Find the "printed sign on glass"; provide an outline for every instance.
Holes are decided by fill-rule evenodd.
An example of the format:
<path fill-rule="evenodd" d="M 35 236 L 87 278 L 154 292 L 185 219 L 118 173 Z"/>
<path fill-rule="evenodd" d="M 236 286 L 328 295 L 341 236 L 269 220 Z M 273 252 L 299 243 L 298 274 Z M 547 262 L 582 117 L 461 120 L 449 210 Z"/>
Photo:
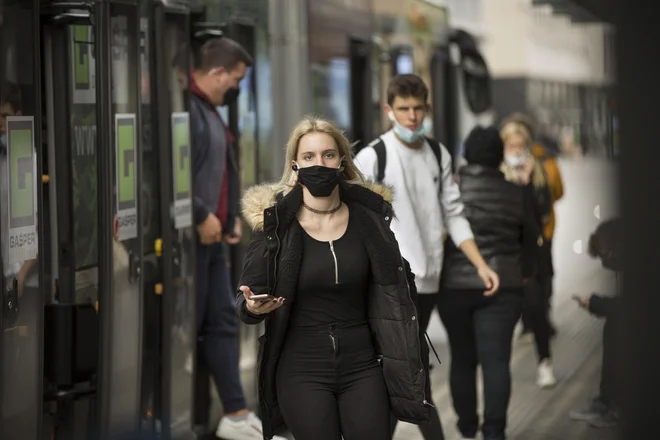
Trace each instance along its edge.
<path fill-rule="evenodd" d="M 116 114 L 115 119 L 115 135 L 117 198 L 117 211 L 120 228 L 119 241 L 136 238 L 138 222 L 137 213 L 137 185 L 136 118 L 135 114 Z"/>
<path fill-rule="evenodd" d="M 94 104 L 96 100 L 95 67 L 94 45 L 92 27 L 87 25 L 75 25 L 70 27 L 72 56 L 71 59 L 74 79 L 73 84 L 73 104 Z"/>
<path fill-rule="evenodd" d="M 171 118 L 172 134 L 173 160 L 174 207 L 175 227 L 177 229 L 188 227 L 192 225 L 192 205 L 191 188 L 190 157 L 191 151 L 190 144 L 189 121 L 189 115 L 186 111 L 185 112 L 173 113 Z"/>
<path fill-rule="evenodd" d="M 8 193 L 8 248 L 7 256 L 9 265 L 20 263 L 37 257 L 38 248 L 37 241 L 37 198 L 36 194 L 37 184 L 36 153 L 34 146 L 34 117 L 6 117 L 7 131 L 7 168 L 6 172 Z"/>

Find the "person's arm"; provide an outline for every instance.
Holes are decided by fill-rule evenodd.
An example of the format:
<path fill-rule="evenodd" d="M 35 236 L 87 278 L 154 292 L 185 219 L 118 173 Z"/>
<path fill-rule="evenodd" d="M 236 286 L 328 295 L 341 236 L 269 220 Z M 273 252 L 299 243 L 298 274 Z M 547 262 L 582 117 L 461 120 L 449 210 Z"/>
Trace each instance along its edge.
<path fill-rule="evenodd" d="M 616 298 L 604 297 L 595 293 L 590 296 L 588 303 L 588 309 L 590 313 L 598 317 L 608 317 L 616 303 L 615 304 Z"/>
<path fill-rule="evenodd" d="M 559 200 L 563 197 L 564 193 L 563 181 L 561 175 L 558 164 L 556 159 L 552 158 L 546 159 L 546 171 L 550 184 L 552 196 L 553 203 Z"/>
<path fill-rule="evenodd" d="M 362 173 L 366 179 L 371 181 L 375 181 L 377 174 L 377 168 L 378 164 L 377 155 L 375 149 L 369 146 L 362 148 L 359 153 L 355 156 L 354 161 L 356 166 Z"/>
<path fill-rule="evenodd" d="M 211 214 L 203 200 L 199 195 L 205 192 L 200 187 L 208 184 L 200 175 L 200 171 L 206 159 L 209 146 L 208 143 L 208 134 L 200 113 L 197 107 L 194 97 L 191 102 L 190 115 L 191 134 L 192 156 L 191 167 L 193 191 L 193 212 L 195 225 L 201 225 L 207 218 L 209 214 Z"/>
<path fill-rule="evenodd" d="M 267 268 L 267 242 L 263 232 L 258 232 L 253 234 L 252 238 L 247 248 L 244 260 L 243 270 L 239 284 L 239 286 L 247 286 L 253 293 L 258 294 L 268 293 Z M 259 315 L 251 313 L 246 306 L 247 301 L 243 292 L 239 289 L 236 301 L 236 310 L 239 318 L 245 323 L 251 325 L 255 325 L 261 322 L 266 318 L 267 314 L 263 314 Z"/>

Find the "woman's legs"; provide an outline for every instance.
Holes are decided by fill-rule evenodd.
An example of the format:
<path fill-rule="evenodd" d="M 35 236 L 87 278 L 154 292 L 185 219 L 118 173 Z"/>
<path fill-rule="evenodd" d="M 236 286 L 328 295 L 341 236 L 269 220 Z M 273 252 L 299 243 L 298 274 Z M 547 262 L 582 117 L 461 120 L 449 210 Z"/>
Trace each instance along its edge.
<path fill-rule="evenodd" d="M 544 388 L 553 387 L 556 383 L 552 366 L 550 346 L 551 333 L 550 324 L 548 319 L 547 296 L 541 280 L 534 278 L 525 285 L 525 306 L 530 314 L 530 322 L 534 336 L 539 361 L 539 365 L 537 383 L 539 387 Z"/>
<path fill-rule="evenodd" d="M 511 390 L 510 358 L 513 333 L 516 323 L 520 316 L 523 302 L 523 296 L 522 289 L 503 289 L 491 298 L 485 299 L 484 306 L 475 310 L 473 320 L 477 346 L 477 355 L 482 368 L 484 387 L 484 419 L 482 427 L 482 431 L 486 440 L 505 440 L 507 413 Z"/>
<path fill-rule="evenodd" d="M 477 294 L 483 298 L 483 293 L 470 290 L 448 290 L 442 292 L 438 307 L 441 319 L 447 332 L 450 345 L 451 358 L 450 375 L 450 387 L 454 408 L 458 418 L 458 429 L 465 438 L 475 438 L 479 428 L 479 418 L 477 412 L 477 393 L 476 376 L 478 361 L 472 314 L 473 310 L 473 305 L 478 299 Z"/>
<path fill-rule="evenodd" d="M 390 440 L 390 411 L 389 398 L 383 376 L 379 368 L 370 373 L 362 372 L 359 379 L 348 380 L 340 386 L 340 391 L 337 398 L 339 410 L 339 420 L 344 440 L 360 440 L 364 439 L 383 440 Z M 299 437 L 303 439 L 309 437 Z"/>

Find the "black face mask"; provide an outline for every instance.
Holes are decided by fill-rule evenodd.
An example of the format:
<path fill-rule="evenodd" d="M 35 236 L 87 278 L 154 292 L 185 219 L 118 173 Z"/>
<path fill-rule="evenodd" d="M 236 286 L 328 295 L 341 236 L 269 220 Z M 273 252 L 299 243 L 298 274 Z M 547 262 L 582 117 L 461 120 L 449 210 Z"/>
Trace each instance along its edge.
<path fill-rule="evenodd" d="M 329 197 L 340 181 L 340 173 L 338 168 L 330 168 L 323 166 L 317 165 L 304 168 L 298 167 L 294 165 L 293 169 L 298 171 L 299 182 L 307 188 L 312 196 L 317 197 Z"/>
<path fill-rule="evenodd" d="M 237 100 L 240 93 L 240 88 L 232 88 L 228 90 L 224 93 L 222 106 L 229 106 L 235 103 Z"/>

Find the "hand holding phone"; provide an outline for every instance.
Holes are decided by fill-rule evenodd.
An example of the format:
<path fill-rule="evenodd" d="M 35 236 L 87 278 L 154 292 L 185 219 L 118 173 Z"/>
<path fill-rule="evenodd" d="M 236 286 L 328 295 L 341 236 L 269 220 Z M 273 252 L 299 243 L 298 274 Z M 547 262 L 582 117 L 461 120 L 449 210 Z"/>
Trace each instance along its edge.
<path fill-rule="evenodd" d="M 578 305 L 583 308 L 588 310 L 589 308 L 589 298 L 583 298 L 578 295 L 574 294 L 573 296 L 572 294 L 572 299 L 579 303 L 578 304 Z"/>
<path fill-rule="evenodd" d="M 276 298 L 268 294 L 255 294 L 250 297 L 251 300 L 256 301 L 263 302 L 267 302 L 275 300 Z"/>
<path fill-rule="evenodd" d="M 269 313 L 283 305 L 285 299 L 281 297 L 277 298 L 268 294 L 254 294 L 248 286 L 240 286 L 239 288 L 245 297 L 247 310 L 251 313 L 256 315 L 260 315 Z"/>

